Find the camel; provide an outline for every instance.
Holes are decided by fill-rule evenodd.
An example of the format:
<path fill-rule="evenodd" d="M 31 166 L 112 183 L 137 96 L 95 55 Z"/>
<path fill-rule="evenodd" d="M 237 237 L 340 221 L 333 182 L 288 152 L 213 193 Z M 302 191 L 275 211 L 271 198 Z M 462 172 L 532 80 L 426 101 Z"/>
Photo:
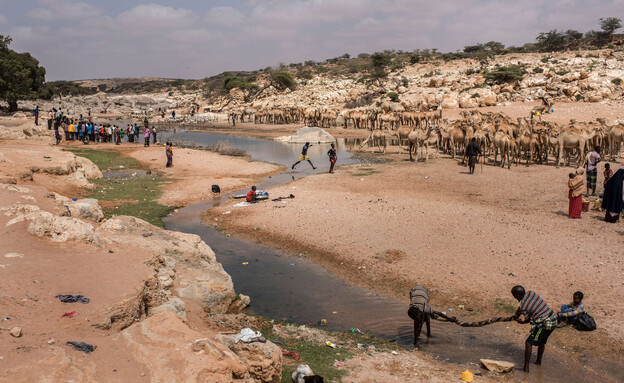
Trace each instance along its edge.
<path fill-rule="evenodd" d="M 415 129 L 409 133 L 408 137 L 409 143 L 409 147 L 410 161 L 414 161 L 412 155 L 413 149 L 415 149 L 416 159 L 418 161 L 418 152 L 419 146 L 421 149 L 421 160 L 423 156 L 422 153 L 422 146 L 426 146 L 426 157 L 425 161 L 429 159 L 428 150 L 428 140 L 430 136 L 432 129 L 433 128 L 429 127 L 426 132 L 424 129 Z"/>
<path fill-rule="evenodd" d="M 446 134 L 442 134 L 442 137 L 448 140 L 448 144 L 450 145 L 451 155 L 452 158 L 455 158 L 456 153 L 459 149 L 461 145 L 465 144 L 465 131 L 460 128 L 455 126 L 449 130 Z"/>
<path fill-rule="evenodd" d="M 398 139 L 398 144 L 401 149 L 409 149 L 407 148 L 402 146 L 401 143 L 404 140 L 408 140 L 409 138 L 409 134 L 413 131 L 412 127 L 405 125 L 401 125 L 394 133 L 394 137 L 395 135 Z"/>
<path fill-rule="evenodd" d="M 506 158 L 509 170 L 511 165 L 510 158 L 510 154 L 512 147 L 511 139 L 505 132 L 501 131 L 497 131 L 491 139 L 492 144 L 492 148 L 494 152 L 494 165 L 496 165 L 496 160 L 498 155 L 498 151 L 502 152 L 501 153 L 501 167 L 505 168 L 504 167 Z"/>
<path fill-rule="evenodd" d="M 389 126 L 392 131 L 396 128 L 399 122 L 399 117 L 394 113 L 383 113 L 385 114 L 378 115 L 377 119 L 378 121 L 378 125 L 379 129 L 384 129 L 384 124 L 390 125 Z M 386 129 L 388 129 L 387 126 Z"/>
<path fill-rule="evenodd" d="M 361 148 L 365 146 L 368 142 L 372 140 L 373 144 L 377 146 L 379 150 L 379 153 L 384 154 L 385 154 L 387 146 L 385 133 L 381 130 L 375 130 L 371 132 L 371 134 L 358 146 Z M 381 147 L 383 144 L 383 152 L 381 148 Z"/>
<path fill-rule="evenodd" d="M 554 105 L 554 102 L 547 102 L 547 105 L 542 105 L 536 106 L 531 110 L 530 115 L 530 120 L 533 121 L 534 119 L 534 115 L 538 117 L 540 122 L 542 121 L 541 118 L 542 115 L 551 113 L 551 111 Z"/>
<path fill-rule="evenodd" d="M 579 153 L 579 161 L 577 167 L 581 166 L 583 161 L 585 157 L 584 154 L 587 141 L 586 137 L 580 134 L 571 132 L 563 131 L 558 135 L 556 139 L 558 146 L 558 151 L 559 153 L 557 162 L 557 166 L 560 166 L 562 162 L 562 156 L 564 155 L 564 151 L 578 149 Z M 568 160 L 565 166 L 569 166 L 570 160 L 568 156 Z"/>
<path fill-rule="evenodd" d="M 605 132 L 605 140 L 609 148 L 609 155 L 610 161 L 616 161 L 619 156 L 620 149 L 620 145 L 624 142 L 624 126 L 622 123 L 609 125 L 606 124 L 606 120 L 603 118 L 597 118 L 597 120 L 601 125 Z"/>

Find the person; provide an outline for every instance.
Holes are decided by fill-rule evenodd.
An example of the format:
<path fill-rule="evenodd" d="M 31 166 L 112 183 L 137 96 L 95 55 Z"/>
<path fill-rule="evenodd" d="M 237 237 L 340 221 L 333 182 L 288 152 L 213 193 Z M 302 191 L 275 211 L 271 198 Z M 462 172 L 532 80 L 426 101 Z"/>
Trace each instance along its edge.
<path fill-rule="evenodd" d="M 569 218 L 581 218 L 582 206 L 582 194 L 584 183 L 583 177 L 584 169 L 580 168 L 574 173 L 570 173 L 568 182 L 569 194 Z"/>
<path fill-rule="evenodd" d="M 119 139 L 118 144 L 124 142 L 124 138 L 125 130 L 122 128 L 118 126 L 119 134 Z"/>
<path fill-rule="evenodd" d="M 171 112 L 173 113 L 170 115 L 172 115 L 172 119 L 176 120 L 175 119 L 175 110 Z"/>
<path fill-rule="evenodd" d="M 305 160 L 309 162 L 313 169 L 316 169 L 312 163 L 308 155 L 307 154 L 308 149 L 312 146 L 309 142 L 306 142 L 304 146 L 297 162 L 293 164 L 291 168 L 294 169 L 296 165 L 300 163 L 301 161 Z"/>
<path fill-rule="evenodd" d="M 52 110 L 50 110 L 48 114 L 47 124 L 48 126 L 48 130 L 51 130 L 52 128 L 53 121 L 54 117 Z"/>
<path fill-rule="evenodd" d="M 616 223 L 619 219 L 621 213 L 624 207 L 623 194 L 623 187 L 624 169 L 620 169 L 614 173 L 605 186 L 602 204 L 601 206 L 604 211 L 605 209 L 605 221 L 611 223 Z"/>
<path fill-rule="evenodd" d="M 135 138 L 135 142 L 138 143 L 139 143 L 139 140 L 140 130 L 136 123 L 134 125 Z"/>
<path fill-rule="evenodd" d="M 150 135 L 150 131 L 148 127 L 146 127 L 144 131 L 144 145 L 145 147 L 149 147 Z"/>
<path fill-rule="evenodd" d="M 156 144 L 157 140 L 157 132 L 155 127 L 153 126 L 151 130 L 153 138 L 153 143 Z"/>
<path fill-rule="evenodd" d="M 336 162 L 337 160 L 337 154 L 334 142 L 333 144 L 332 142 L 331 147 L 327 153 L 329 158 L 330 164 L 330 166 L 329 173 L 333 174 L 334 172 L 333 170 Z"/>
<path fill-rule="evenodd" d="M 455 322 L 456 318 L 447 316 L 443 313 L 432 309 L 429 305 L 429 300 L 427 288 L 418 284 L 412 288 L 410 292 L 410 305 L 408 311 L 408 315 L 414 322 L 414 346 L 418 348 L 418 341 L 422 328 L 423 322 L 426 322 L 427 330 L 427 337 L 431 337 L 430 324 L 430 319 L 432 316 L 435 320 L 439 316 L 451 322 Z"/>
<path fill-rule="evenodd" d="M 481 150 L 476 142 L 476 138 L 472 137 L 470 142 L 466 148 L 466 156 L 468 156 L 469 173 L 474 175 L 475 166 L 477 162 L 478 156 L 482 154 Z"/>
<path fill-rule="evenodd" d="M 39 124 L 39 106 L 37 105 L 34 110 L 35 124 L 36 125 L 38 126 Z"/>
<path fill-rule="evenodd" d="M 533 346 L 537 346 L 538 350 L 536 364 L 541 365 L 546 343 L 549 337 L 557 326 L 557 318 L 555 314 L 542 299 L 539 295 L 532 291 L 526 291 L 521 285 L 517 285 L 512 288 L 511 292 L 514 298 L 520 302 L 520 304 L 514 316 L 518 323 L 523 324 L 530 322 L 531 326 L 530 334 L 526 340 L 525 344 L 524 365 L 523 370 L 529 373 L 529 363 L 531 356 Z M 526 318 L 524 320 L 520 319 L 522 315 Z"/>
<path fill-rule="evenodd" d="M 595 195 L 595 192 L 597 180 L 597 163 L 601 161 L 600 151 L 601 151 L 600 147 L 596 146 L 594 151 L 590 152 L 587 156 L 586 164 L 587 168 L 587 196 L 589 196 L 589 191 L 591 188 L 592 194 L 590 195 Z"/>
<path fill-rule="evenodd" d="M 166 152 L 167 162 L 166 167 L 172 167 L 173 165 L 172 161 L 173 157 L 172 143 L 168 142 L 166 144 Z"/>
<path fill-rule="evenodd" d="M 76 128 L 74 124 L 72 123 L 70 123 L 68 127 L 68 129 L 69 139 L 74 140 L 75 138 L 76 132 Z"/>
<path fill-rule="evenodd" d="M 572 302 L 568 305 L 564 304 L 561 307 L 561 311 L 557 313 L 557 319 L 559 323 L 558 327 L 563 327 L 566 325 L 574 323 L 577 317 L 580 313 L 585 312 L 585 307 L 582 301 L 585 295 L 580 291 L 578 291 L 573 294 L 573 298 Z"/>
<path fill-rule="evenodd" d="M 256 186 L 252 186 L 250 191 L 247 193 L 246 200 L 247 202 L 252 203 L 256 201 Z"/>
<path fill-rule="evenodd" d="M 56 145 L 59 145 L 61 141 L 61 136 L 59 132 L 59 126 L 57 125 L 56 124 L 54 130 L 56 141 Z"/>
<path fill-rule="evenodd" d="M 610 165 L 609 163 L 605 163 L 604 168 L 605 166 L 605 169 L 603 175 L 604 175 L 603 188 L 605 187 L 608 181 L 612 176 L 613 175 L 613 171 L 611 170 Z"/>

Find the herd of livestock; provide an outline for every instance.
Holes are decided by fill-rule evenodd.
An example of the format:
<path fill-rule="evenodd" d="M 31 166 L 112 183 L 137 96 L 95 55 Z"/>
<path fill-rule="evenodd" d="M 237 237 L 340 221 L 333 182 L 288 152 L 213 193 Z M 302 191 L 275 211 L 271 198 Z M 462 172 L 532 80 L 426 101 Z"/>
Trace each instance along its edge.
<path fill-rule="evenodd" d="M 378 147 L 379 151 L 385 153 L 388 140 L 396 140 L 401 148 L 406 144 L 411 160 L 414 153 L 418 157 L 418 149 L 422 159 L 428 159 L 430 147 L 437 154 L 442 151 L 454 156 L 461 154 L 473 137 L 483 152 L 483 160 L 493 155 L 493 164 L 509 168 L 513 162 L 517 164 L 521 162 L 547 164 L 549 156 L 553 157 L 557 166 L 564 164 L 569 165 L 573 158 L 579 166 L 584 160 L 587 153 L 595 147 L 601 147 L 603 152 L 613 161 L 617 158 L 624 138 L 624 122 L 619 120 L 610 124 L 603 118 L 597 118 L 595 122 L 580 122 L 573 120 L 565 126 L 542 120 L 541 115 L 549 112 L 550 108 L 535 107 L 529 117 L 513 120 L 504 113 L 483 113 L 477 110 L 463 111 L 461 119 L 450 121 L 442 118 L 442 110 L 425 112 L 409 111 L 399 104 L 385 103 L 379 107 L 342 110 L 327 108 L 300 108 L 294 107 L 257 109 L 247 108 L 238 112 L 238 119 L 244 122 L 245 118 L 256 123 L 273 124 L 302 123 L 306 125 L 327 128 L 341 126 L 345 128 L 368 129 L 371 133 L 361 146 L 371 142 Z"/>

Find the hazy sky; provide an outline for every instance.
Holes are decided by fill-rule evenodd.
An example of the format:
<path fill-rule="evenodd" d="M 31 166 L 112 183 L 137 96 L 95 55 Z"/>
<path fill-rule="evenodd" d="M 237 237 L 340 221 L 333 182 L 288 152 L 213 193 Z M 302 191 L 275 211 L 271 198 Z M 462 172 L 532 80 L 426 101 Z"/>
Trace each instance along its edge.
<path fill-rule="evenodd" d="M 179 78 L 202 78 L 228 70 L 251 70 L 279 64 L 331 58 L 347 53 L 352 54 L 390 49 L 411 50 L 421 48 L 437 48 L 441 51 L 453 51 L 475 43 L 493 40 L 509 45 L 519 45 L 532 41 L 540 31 L 575 29 L 584 32 L 590 29 L 599 29 L 599 17 L 624 17 L 624 0 L 358 0 L 239 0 L 223 1 L 189 0 L 166 1 L 158 0 L 0 0 L 0 34 L 9 34 L 13 39 L 12 49 L 31 52 L 47 68 L 47 80 L 148 76 Z"/>

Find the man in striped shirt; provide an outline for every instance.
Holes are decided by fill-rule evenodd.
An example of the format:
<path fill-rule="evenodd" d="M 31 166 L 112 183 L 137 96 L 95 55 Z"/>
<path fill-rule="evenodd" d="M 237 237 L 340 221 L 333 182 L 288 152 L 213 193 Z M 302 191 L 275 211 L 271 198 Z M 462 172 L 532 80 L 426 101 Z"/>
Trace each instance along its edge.
<path fill-rule="evenodd" d="M 412 288 L 410 292 L 410 304 L 408 314 L 414 322 L 414 346 L 418 349 L 418 341 L 422 328 L 423 322 L 426 322 L 427 330 L 427 337 L 431 337 L 430 324 L 430 319 L 432 316 L 435 320 L 438 316 L 455 323 L 456 317 L 447 317 L 444 313 L 433 310 L 428 303 L 429 299 L 426 287 L 419 285 Z"/>
<path fill-rule="evenodd" d="M 517 285 L 512 288 L 512 294 L 520 303 L 515 315 L 516 321 L 522 324 L 530 322 L 532 327 L 530 334 L 525 343 L 525 357 L 523 371 L 529 372 L 529 363 L 531 356 L 533 346 L 538 346 L 538 351 L 536 364 L 541 365 L 543 355 L 548 338 L 557 326 L 557 318 L 555 314 L 541 298 L 534 291 L 527 291 L 521 286 Z M 524 314 L 525 320 L 519 319 Z"/>

